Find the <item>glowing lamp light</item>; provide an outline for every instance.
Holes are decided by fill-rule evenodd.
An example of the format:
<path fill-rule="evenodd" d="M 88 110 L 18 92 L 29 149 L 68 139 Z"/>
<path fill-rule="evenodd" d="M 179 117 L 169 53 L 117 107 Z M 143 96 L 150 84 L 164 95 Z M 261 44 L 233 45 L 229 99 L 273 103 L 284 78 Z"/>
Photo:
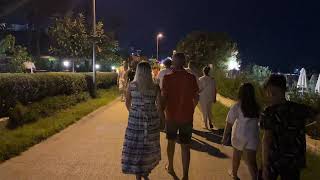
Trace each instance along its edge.
<path fill-rule="evenodd" d="M 96 69 L 100 69 L 101 66 L 98 64 L 95 65 Z"/>
<path fill-rule="evenodd" d="M 239 62 L 235 59 L 229 59 L 228 63 L 227 64 L 228 67 L 227 67 L 229 71 L 232 70 L 240 70 L 240 66 Z"/>
<path fill-rule="evenodd" d="M 69 67 L 70 66 L 70 62 L 68 61 L 63 61 L 63 65 L 66 67 Z"/>
<path fill-rule="evenodd" d="M 227 63 L 226 62 L 227 69 L 228 71 L 233 70 L 240 70 L 240 64 L 238 60 L 237 59 L 238 51 L 236 51 L 232 53 L 231 57 L 229 57 Z"/>
<path fill-rule="evenodd" d="M 111 68 L 112 70 L 116 70 L 116 67 L 115 66 L 111 66 Z"/>
<path fill-rule="evenodd" d="M 158 39 L 162 38 L 163 36 L 162 32 L 161 34 L 160 32 L 157 36 Z"/>

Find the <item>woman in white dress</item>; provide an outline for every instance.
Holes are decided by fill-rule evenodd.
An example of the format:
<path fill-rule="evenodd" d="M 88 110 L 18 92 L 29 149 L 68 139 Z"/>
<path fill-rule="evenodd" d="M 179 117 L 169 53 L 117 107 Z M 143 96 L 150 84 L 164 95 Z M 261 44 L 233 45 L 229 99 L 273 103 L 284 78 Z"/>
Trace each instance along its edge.
<path fill-rule="evenodd" d="M 233 106 L 231 108 L 228 114 L 227 119 L 226 125 L 222 141 L 222 144 L 227 144 L 230 132 L 232 128 L 231 143 L 233 147 L 234 151 L 233 150 L 232 172 L 229 174 L 235 179 L 239 179 L 237 175 L 238 170 L 240 163 L 242 153 L 245 153 L 247 158 L 248 162 L 247 162 L 251 178 L 251 180 L 257 180 L 257 173 L 256 152 L 259 142 L 259 129 L 258 124 L 260 112 L 260 108 L 256 100 L 255 95 L 255 91 L 253 85 L 249 83 L 245 83 L 240 87 L 239 94 L 239 99 L 237 103 Z"/>
<path fill-rule="evenodd" d="M 203 76 L 199 78 L 200 100 L 199 98 L 200 106 L 200 108 L 202 113 L 204 124 L 206 129 L 208 129 L 208 123 L 211 129 L 214 128 L 213 123 L 212 110 L 212 106 L 216 101 L 216 94 L 217 92 L 215 82 L 213 78 L 209 76 L 210 71 L 210 67 L 206 66 L 203 70 Z"/>

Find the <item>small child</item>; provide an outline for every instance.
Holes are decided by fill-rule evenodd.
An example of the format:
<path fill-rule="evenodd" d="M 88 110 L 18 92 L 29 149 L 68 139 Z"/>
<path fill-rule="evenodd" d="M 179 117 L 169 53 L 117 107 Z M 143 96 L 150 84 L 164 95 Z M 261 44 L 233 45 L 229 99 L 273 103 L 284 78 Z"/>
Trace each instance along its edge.
<path fill-rule="evenodd" d="M 233 106 L 231 108 L 228 114 L 227 119 L 224 135 L 222 140 L 222 144 L 226 145 L 228 141 L 228 136 L 232 129 L 231 142 L 233 149 L 232 172 L 230 172 L 230 176 L 234 179 L 239 179 L 237 175 L 240 163 L 242 153 L 245 153 L 248 161 L 248 166 L 251 178 L 251 180 L 257 180 L 257 173 L 256 152 L 259 142 L 259 128 L 258 124 L 259 120 L 260 108 L 256 100 L 255 95 L 255 91 L 253 85 L 249 83 L 246 83 L 241 86 L 239 91 L 238 102 Z"/>

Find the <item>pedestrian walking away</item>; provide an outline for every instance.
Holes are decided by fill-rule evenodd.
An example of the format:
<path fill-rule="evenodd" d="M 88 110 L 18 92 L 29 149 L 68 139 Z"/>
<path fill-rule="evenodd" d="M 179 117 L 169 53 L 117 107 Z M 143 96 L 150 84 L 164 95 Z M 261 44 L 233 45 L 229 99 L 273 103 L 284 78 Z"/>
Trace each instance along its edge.
<path fill-rule="evenodd" d="M 222 141 L 222 144 L 225 145 L 229 142 L 228 137 L 232 128 L 231 143 L 233 148 L 233 152 L 232 169 L 230 175 L 234 180 L 238 179 L 238 171 L 240 164 L 241 157 L 243 153 L 246 155 L 247 163 L 250 174 L 251 180 L 257 180 L 258 176 L 257 170 L 256 153 L 259 142 L 259 129 L 258 125 L 260 112 L 260 108 L 256 100 L 255 95 L 255 91 L 253 85 L 249 83 L 245 83 L 239 88 L 238 102 L 232 106 L 227 116 L 227 120 L 225 129 Z"/>
<path fill-rule="evenodd" d="M 172 65 L 172 61 L 170 59 L 166 59 L 168 60 L 165 60 L 163 64 L 164 64 L 165 68 L 166 69 L 162 69 L 159 73 L 157 78 L 159 82 L 160 89 L 162 89 L 163 85 L 163 80 L 164 76 L 171 73 L 172 71 L 171 67 Z"/>
<path fill-rule="evenodd" d="M 178 136 L 181 144 L 182 154 L 183 176 L 182 180 L 188 180 L 189 167 L 190 163 L 190 146 L 192 134 L 193 124 L 193 117 L 194 111 L 199 99 L 199 90 L 195 76 L 187 72 L 183 67 L 185 64 L 185 57 L 183 53 L 176 53 L 173 57 L 173 69 L 171 74 L 165 75 L 163 80 L 162 99 L 162 103 L 165 108 L 166 116 L 166 130 L 168 142 L 167 151 L 168 161 L 168 165 L 166 169 L 172 176 L 176 177 L 173 165 L 174 154 L 175 150 L 175 144 Z"/>
<path fill-rule="evenodd" d="M 140 62 L 138 65 L 134 80 L 129 84 L 126 99 L 126 104 L 129 114 L 128 124 L 125 135 L 125 138 L 122 155 L 122 169 L 123 173 L 136 175 L 136 180 L 145 179 L 149 179 L 148 177 L 151 172 L 158 164 L 161 158 L 160 143 L 160 121 L 164 118 L 164 114 L 159 114 L 161 108 L 156 104 L 160 104 L 160 89 L 153 83 L 150 65 L 146 62 Z"/>
<path fill-rule="evenodd" d="M 305 135 L 307 122 L 312 122 L 316 115 L 316 111 L 307 106 L 288 101 L 285 99 L 286 85 L 286 78 L 282 75 L 271 75 L 265 86 L 266 95 L 267 97 L 269 106 L 265 109 L 261 116 L 260 123 L 260 127 L 263 131 L 262 150 L 262 156 L 263 176 L 264 180 L 277 180 L 280 175 L 282 180 L 300 180 L 300 171 L 306 167 L 306 139 Z"/>
<path fill-rule="evenodd" d="M 217 95 L 216 85 L 214 79 L 209 76 L 210 71 L 210 67 L 209 66 L 205 66 L 203 70 L 203 76 L 199 78 L 200 98 L 200 108 L 202 115 L 203 120 L 205 129 L 208 129 L 208 123 L 211 129 L 217 129 L 213 124 L 212 110 L 212 106 L 216 101 L 216 93 Z"/>

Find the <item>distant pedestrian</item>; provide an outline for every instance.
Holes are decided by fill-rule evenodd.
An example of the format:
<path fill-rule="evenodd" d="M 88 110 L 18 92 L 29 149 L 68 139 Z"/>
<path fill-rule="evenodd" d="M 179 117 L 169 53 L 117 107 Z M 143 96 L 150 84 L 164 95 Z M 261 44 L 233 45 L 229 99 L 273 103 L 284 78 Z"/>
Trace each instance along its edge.
<path fill-rule="evenodd" d="M 139 180 L 143 178 L 147 180 L 150 173 L 158 164 L 161 158 L 160 143 L 160 122 L 164 117 L 163 113 L 159 114 L 160 110 L 159 103 L 160 105 L 160 89 L 152 82 L 151 67 L 147 62 L 142 62 L 138 64 L 134 80 L 128 85 L 126 101 L 126 106 L 129 111 L 129 115 L 128 126 L 126 130 L 122 156 L 122 171 L 126 174 L 135 174 L 137 180 Z"/>
<path fill-rule="evenodd" d="M 212 106 L 216 101 L 216 95 L 217 93 L 215 81 L 212 77 L 209 76 L 210 71 L 210 67 L 209 66 L 205 66 L 203 70 L 203 75 L 200 79 L 199 77 L 200 98 L 200 108 L 201 110 L 204 123 L 206 129 L 208 129 L 208 123 L 211 129 L 214 128 L 216 129 L 213 124 L 212 110 Z"/>
<path fill-rule="evenodd" d="M 168 159 L 169 163 L 166 169 L 172 176 L 176 177 L 174 170 L 174 163 L 173 163 L 175 148 L 176 139 L 179 131 L 179 138 L 181 145 L 182 154 L 183 174 L 183 180 L 188 180 L 188 176 L 190 160 L 190 146 L 192 134 L 193 124 L 193 117 L 194 111 L 199 99 L 199 91 L 197 83 L 195 76 L 189 73 L 183 68 L 185 64 L 186 59 L 183 53 L 176 53 L 173 57 L 173 68 L 172 73 L 164 76 L 162 92 L 163 102 L 165 108 L 166 114 L 166 130 L 168 142 L 167 151 Z"/>
<path fill-rule="evenodd" d="M 255 93 L 253 85 L 249 83 L 245 83 L 240 87 L 239 94 L 239 99 L 237 103 L 233 106 L 231 108 L 228 114 L 227 119 L 224 135 L 221 143 L 226 145 L 228 141 L 229 135 L 232 129 L 231 143 L 233 147 L 233 151 L 232 170 L 230 173 L 233 179 L 239 179 L 237 175 L 241 159 L 242 153 L 245 153 L 248 162 L 248 166 L 250 174 L 251 180 L 257 180 L 257 173 L 256 153 L 259 142 L 259 129 L 258 125 L 260 112 L 260 108 L 257 102 L 256 103 Z"/>
<path fill-rule="evenodd" d="M 310 107 L 292 102 L 286 100 L 285 96 L 286 88 L 286 78 L 282 75 L 271 75 L 265 86 L 266 95 L 269 103 L 269 105 L 264 111 L 261 116 L 260 123 L 260 127 L 263 131 L 262 150 L 262 158 L 263 176 L 264 180 L 277 180 L 280 175 L 281 180 L 300 180 L 300 170 L 306 166 L 306 148 L 305 129 L 307 120 L 313 119 L 315 116 L 315 112 Z"/>
<path fill-rule="evenodd" d="M 172 67 L 172 61 L 169 59 L 165 60 L 163 63 L 165 68 L 160 71 L 157 78 L 159 82 L 160 89 L 162 89 L 163 80 L 164 76 L 172 72 L 171 65 Z"/>
<path fill-rule="evenodd" d="M 127 73 L 127 82 L 128 84 L 134 80 L 137 66 L 138 62 L 133 60 L 134 61 L 131 61 L 129 69 Z"/>
<path fill-rule="evenodd" d="M 154 66 L 153 64 L 152 71 L 152 76 L 153 80 L 157 85 L 159 83 L 157 78 L 159 74 L 160 70 L 159 64 L 155 64 Z"/>
<path fill-rule="evenodd" d="M 121 94 L 121 101 L 124 101 L 125 99 L 125 92 L 127 87 L 127 83 L 126 76 L 128 70 L 128 66 L 125 62 L 122 64 L 124 65 L 119 68 L 118 79 L 118 84 L 119 90 Z"/>

